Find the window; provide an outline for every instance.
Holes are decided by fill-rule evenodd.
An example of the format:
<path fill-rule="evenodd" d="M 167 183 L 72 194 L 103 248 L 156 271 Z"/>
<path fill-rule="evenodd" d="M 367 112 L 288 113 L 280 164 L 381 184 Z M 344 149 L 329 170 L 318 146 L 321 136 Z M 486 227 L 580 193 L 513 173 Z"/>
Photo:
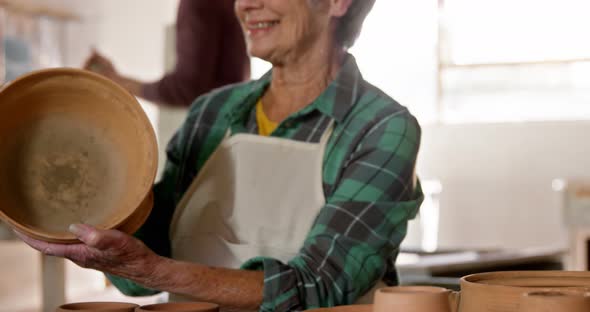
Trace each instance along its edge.
<path fill-rule="evenodd" d="M 452 123 L 533 121 L 554 120 L 590 119 L 590 39 L 590 20 L 586 17 L 590 9 L 590 0 L 438 0 L 412 1 L 390 0 L 377 2 L 366 21 L 361 36 L 351 51 L 356 58 L 365 79 L 379 87 L 414 113 L 422 124 L 435 122 Z M 271 66 L 255 60 L 253 68 L 255 76 Z"/>
<path fill-rule="evenodd" d="M 440 51 L 442 96 L 439 104 L 440 120 L 444 122 L 491 122 L 590 119 L 590 42 L 586 39 L 590 33 L 590 20 L 586 18 L 590 3 L 586 0 L 545 1 L 521 0 L 517 1 L 501 0 L 490 1 L 476 0 L 448 0 L 444 5 L 440 21 Z"/>

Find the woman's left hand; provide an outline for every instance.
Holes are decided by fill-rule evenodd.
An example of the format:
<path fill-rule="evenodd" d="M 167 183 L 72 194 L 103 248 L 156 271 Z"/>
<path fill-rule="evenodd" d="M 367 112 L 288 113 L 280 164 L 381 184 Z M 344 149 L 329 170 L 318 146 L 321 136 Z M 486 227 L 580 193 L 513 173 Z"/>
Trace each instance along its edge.
<path fill-rule="evenodd" d="M 85 224 L 70 225 L 70 230 L 83 243 L 73 244 L 55 244 L 37 240 L 18 232 L 15 233 L 26 243 L 33 248 L 47 255 L 66 258 L 82 267 L 98 270 L 107 273 L 134 280 L 140 283 L 145 282 L 150 278 L 163 258 L 159 256 L 137 239 L 117 230 L 101 230 Z"/>

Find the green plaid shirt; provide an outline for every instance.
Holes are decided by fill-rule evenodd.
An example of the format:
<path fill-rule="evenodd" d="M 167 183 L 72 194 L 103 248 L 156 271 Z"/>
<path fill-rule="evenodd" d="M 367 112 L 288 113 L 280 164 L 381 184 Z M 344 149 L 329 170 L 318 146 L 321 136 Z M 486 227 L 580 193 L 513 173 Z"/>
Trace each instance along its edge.
<path fill-rule="evenodd" d="M 284 120 L 271 135 L 277 137 L 307 142 L 318 142 L 333 119 L 334 129 L 325 152 L 323 166 L 323 182 L 326 204 L 321 210 L 298 255 L 286 263 L 262 255 L 243 264 L 242 269 L 264 271 L 264 299 L 260 311 L 295 311 L 318 307 L 350 304 L 369 290 L 382 278 L 390 285 L 396 282 L 394 263 L 402 240 L 406 234 L 407 222 L 415 216 L 423 199 L 422 192 L 414 177 L 415 164 L 420 142 L 420 128 L 416 120 L 407 110 L 381 91 L 363 80 L 353 56 L 349 55 L 338 76 L 314 102 Z M 167 233 L 174 208 L 194 178 L 221 141 L 229 127 L 233 133 L 258 133 L 254 106 L 270 84 L 271 72 L 259 80 L 220 89 L 199 98 L 192 106 L 185 122 L 168 145 L 166 166 L 162 179 L 154 187 L 156 201 L 152 215 L 136 235 L 159 254 L 170 256 L 170 246 Z M 151 292 L 129 281 L 111 277 L 113 282 L 125 293 L 131 295 L 143 295 Z"/>

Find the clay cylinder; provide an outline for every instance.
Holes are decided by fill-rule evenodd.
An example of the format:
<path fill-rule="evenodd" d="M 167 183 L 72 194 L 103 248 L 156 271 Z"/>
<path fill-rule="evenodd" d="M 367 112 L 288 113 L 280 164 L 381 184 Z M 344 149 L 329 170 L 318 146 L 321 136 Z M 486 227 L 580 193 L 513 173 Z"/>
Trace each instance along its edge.
<path fill-rule="evenodd" d="M 424 286 L 400 286 L 396 287 L 387 287 L 379 289 L 375 292 L 373 312 L 390 312 L 394 311 L 415 312 L 430 312 L 434 311 L 441 312 L 454 312 L 454 299 L 455 293 L 445 288 Z"/>
<path fill-rule="evenodd" d="M 511 271 L 507 272 L 499 272 L 479 273 L 466 276 L 461 279 L 461 295 L 459 312 L 519 312 L 522 296 L 527 293 L 559 289 L 569 291 L 574 290 L 579 291 L 590 287 L 590 272 L 554 271 Z"/>

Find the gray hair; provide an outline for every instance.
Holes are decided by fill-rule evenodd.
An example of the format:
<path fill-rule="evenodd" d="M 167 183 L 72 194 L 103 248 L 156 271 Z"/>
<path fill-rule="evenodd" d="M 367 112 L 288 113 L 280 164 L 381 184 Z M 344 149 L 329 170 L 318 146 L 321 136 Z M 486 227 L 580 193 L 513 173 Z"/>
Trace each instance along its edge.
<path fill-rule="evenodd" d="M 337 43 L 346 49 L 347 49 L 353 46 L 361 31 L 364 20 L 373 7 L 375 0 L 353 0 L 346 14 L 339 19 L 335 34 Z"/>

